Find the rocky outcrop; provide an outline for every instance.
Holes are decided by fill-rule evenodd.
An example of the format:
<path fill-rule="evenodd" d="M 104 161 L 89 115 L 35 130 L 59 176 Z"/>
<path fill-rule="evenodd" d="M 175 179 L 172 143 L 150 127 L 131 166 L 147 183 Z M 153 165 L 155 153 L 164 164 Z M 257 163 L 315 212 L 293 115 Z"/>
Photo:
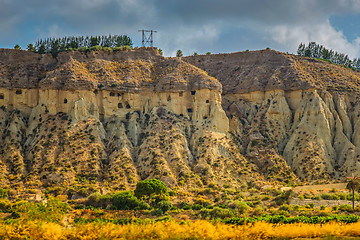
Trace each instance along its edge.
<path fill-rule="evenodd" d="M 16 196 L 27 189 L 35 189 L 76 198 L 87 195 L 91 191 L 107 192 L 111 190 L 132 188 L 140 179 L 157 178 L 163 180 L 169 187 L 178 188 L 200 187 L 212 184 L 228 186 L 250 185 L 254 186 L 268 182 L 291 184 L 299 180 L 326 181 L 354 174 L 360 174 L 360 108 L 358 94 L 360 73 L 318 60 L 304 58 L 269 50 L 178 58 L 163 58 L 154 48 L 117 52 L 62 52 L 55 60 L 51 56 L 12 50 L 0 50 L 0 133 L 1 137 L 0 174 L 2 187 L 11 188 Z"/>
<path fill-rule="evenodd" d="M 129 52 L 107 53 L 102 52 L 98 54 L 73 52 L 59 54 L 58 59 L 46 59 L 46 55 L 27 54 L 23 60 L 13 61 L 17 57 L 18 51 L 11 50 L 3 51 L 1 63 L 3 86 L 0 90 L 0 104 L 3 117 L 1 127 L 3 152 L 1 162 L 4 167 L 1 173 L 2 187 L 9 188 L 13 186 L 14 196 L 18 194 L 28 194 L 26 189 L 49 189 L 56 195 L 67 194 L 69 198 L 78 198 L 96 190 L 103 192 L 111 190 L 132 188 L 139 180 L 155 177 L 164 181 L 170 187 L 181 187 L 202 186 L 210 183 L 235 185 L 240 181 L 246 182 L 252 173 L 244 168 L 251 165 L 241 154 L 235 151 L 236 147 L 226 135 L 229 129 L 229 122 L 221 104 L 221 84 L 214 78 L 209 76 L 203 71 L 179 59 L 165 59 L 151 49 L 144 49 Z M 14 65 L 23 70 L 32 68 L 32 55 L 40 56 L 39 70 L 37 81 L 31 82 L 22 78 L 12 87 L 6 87 L 15 75 L 7 70 Z M 243 176 L 239 178 L 238 171 L 243 168 Z M 199 144 L 202 140 L 206 138 L 206 145 Z"/>

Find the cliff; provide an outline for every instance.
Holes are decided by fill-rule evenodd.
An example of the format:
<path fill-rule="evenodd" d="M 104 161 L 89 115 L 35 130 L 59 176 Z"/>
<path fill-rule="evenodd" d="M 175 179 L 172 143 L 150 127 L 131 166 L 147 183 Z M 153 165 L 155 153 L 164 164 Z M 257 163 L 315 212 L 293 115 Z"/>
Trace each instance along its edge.
<path fill-rule="evenodd" d="M 42 55 L 18 50 L 0 49 L 0 140 L 1 187 L 11 189 L 11 195 L 35 198 L 45 193 L 74 199 L 85 196 L 94 191 L 106 192 L 119 189 L 132 189 L 138 180 L 156 177 L 162 180 L 171 188 L 188 188 L 218 185 L 235 188 L 246 185 L 260 186 L 271 182 L 277 184 L 290 184 L 299 180 L 328 181 L 354 173 L 360 173 L 359 97 L 360 73 L 319 60 L 304 58 L 269 50 L 176 58 L 164 58 L 153 48 L 142 49 L 123 51 L 61 52 L 55 60 L 49 55 Z"/>
<path fill-rule="evenodd" d="M 332 179 L 360 173 L 359 112 L 360 73 L 342 66 L 338 66 L 321 60 L 307 58 L 286 54 L 270 50 L 261 51 L 187 57 L 184 60 L 206 71 L 221 82 L 223 87 L 223 101 L 222 105 L 230 121 L 230 132 L 234 134 L 235 138 L 243 148 L 243 153 L 249 158 L 257 159 L 259 165 L 265 164 L 263 160 L 259 161 L 267 151 L 273 150 L 286 160 L 287 164 L 298 177 L 311 180 Z"/>
<path fill-rule="evenodd" d="M 246 176 L 257 175 L 246 168 L 252 165 L 236 150 L 236 146 L 227 135 L 229 126 L 227 117 L 221 106 L 221 83 L 202 70 L 177 58 L 165 58 L 159 55 L 156 49 L 150 49 L 110 52 L 62 52 L 55 60 L 51 56 L 6 49 L 0 50 L 0 106 L 1 122 L 0 126 L 1 140 L 0 155 L 2 188 L 11 188 L 12 196 L 22 195 L 28 198 L 35 198 L 46 190 L 50 193 L 75 198 L 85 196 L 93 191 L 107 192 L 112 190 L 133 188 L 138 180 L 156 177 L 167 183 L 169 187 L 193 187 L 211 183 L 233 185 L 246 180 Z M 238 178 L 238 171 L 243 171 L 243 178 Z"/>

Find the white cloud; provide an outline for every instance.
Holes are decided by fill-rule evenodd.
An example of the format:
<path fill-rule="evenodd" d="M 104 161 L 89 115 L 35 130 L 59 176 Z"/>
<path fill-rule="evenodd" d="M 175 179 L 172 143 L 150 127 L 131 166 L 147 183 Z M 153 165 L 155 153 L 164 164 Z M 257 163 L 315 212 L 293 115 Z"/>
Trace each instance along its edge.
<path fill-rule="evenodd" d="M 309 42 L 314 41 L 330 49 L 343 53 L 348 54 L 352 58 L 357 57 L 360 50 L 360 38 L 352 42 L 349 42 L 341 31 L 336 31 L 328 21 L 314 24 L 314 22 L 311 26 L 299 24 L 294 26 L 286 25 L 281 25 L 275 26 L 266 31 L 270 36 L 272 40 L 286 48 L 295 52 L 298 46 L 301 42 L 306 44 Z"/>

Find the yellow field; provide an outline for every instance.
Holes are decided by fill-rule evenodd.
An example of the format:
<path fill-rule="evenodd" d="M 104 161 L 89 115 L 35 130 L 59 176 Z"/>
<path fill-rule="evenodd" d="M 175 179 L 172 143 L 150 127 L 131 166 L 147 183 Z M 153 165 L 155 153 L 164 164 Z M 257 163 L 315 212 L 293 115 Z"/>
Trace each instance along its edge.
<path fill-rule="evenodd" d="M 53 240 L 62 239 L 160 239 L 280 239 L 303 238 L 318 238 L 331 236 L 344 237 L 360 237 L 360 223 L 348 224 L 335 223 L 319 224 L 288 224 L 284 225 L 280 224 L 276 225 L 262 222 L 241 226 L 226 225 L 222 223 L 214 224 L 207 221 L 198 221 L 181 223 L 175 221 L 146 224 L 115 225 L 110 223 L 104 224 L 95 223 L 64 227 L 58 224 L 53 223 L 31 222 L 5 224 L 1 224 L 0 229 L 0 239 L 49 239 Z"/>

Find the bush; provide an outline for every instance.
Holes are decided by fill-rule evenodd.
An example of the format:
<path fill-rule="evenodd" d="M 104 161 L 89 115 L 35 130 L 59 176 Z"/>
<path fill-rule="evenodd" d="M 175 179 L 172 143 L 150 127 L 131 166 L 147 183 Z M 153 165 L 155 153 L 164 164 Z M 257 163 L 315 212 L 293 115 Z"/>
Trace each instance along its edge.
<path fill-rule="evenodd" d="M 339 196 L 338 196 L 335 194 L 324 193 L 320 195 L 322 199 L 327 200 L 338 200 L 340 199 Z"/>
<path fill-rule="evenodd" d="M 190 210 L 192 208 L 191 205 L 186 202 L 181 202 L 180 204 L 180 208 L 184 210 Z"/>
<path fill-rule="evenodd" d="M 290 197 L 291 193 L 292 195 L 292 190 L 287 190 L 289 191 L 285 191 L 283 192 L 274 199 L 276 204 L 280 206 L 281 205 L 287 203 L 288 203 L 288 201 Z"/>
<path fill-rule="evenodd" d="M 171 209 L 172 205 L 173 204 L 169 201 L 161 201 L 158 203 L 157 204 L 158 209 L 162 210 L 163 214 L 164 213 Z"/>
<path fill-rule="evenodd" d="M 85 203 L 88 206 L 92 206 L 96 208 L 105 208 L 109 205 L 110 205 L 111 200 L 111 196 L 107 195 L 104 195 L 104 196 L 97 192 L 96 192 L 94 193 L 93 193 L 89 196 L 88 197 Z"/>
<path fill-rule="evenodd" d="M 93 193 L 89 196 L 88 197 L 86 201 L 86 205 L 89 206 L 97 207 L 101 207 L 101 201 L 102 195 L 100 193 L 96 192 L 94 193 Z"/>
<path fill-rule="evenodd" d="M 314 208 L 314 204 L 312 203 L 308 203 L 310 204 L 306 204 L 305 207 L 306 208 Z"/>
<path fill-rule="evenodd" d="M 200 210 L 204 207 L 202 205 L 198 204 L 194 204 L 192 207 L 193 210 Z"/>
<path fill-rule="evenodd" d="M 200 218 L 206 219 L 210 218 L 211 214 L 210 215 L 211 211 L 212 210 L 206 209 L 201 209 L 199 215 L 202 217 Z"/>
<path fill-rule="evenodd" d="M 141 197 L 147 196 L 149 197 L 154 194 L 159 195 L 168 195 L 168 192 L 167 187 L 165 183 L 159 180 L 155 179 L 148 179 L 150 180 L 139 181 L 136 186 L 136 188 L 134 192 L 136 197 L 139 198 L 143 198 Z"/>
<path fill-rule="evenodd" d="M 323 205 L 321 205 L 320 208 L 320 210 L 325 210 L 326 207 Z"/>
<path fill-rule="evenodd" d="M 150 208 L 149 205 L 141 201 L 129 191 L 123 191 L 125 192 L 120 192 L 113 195 L 111 201 L 112 204 L 115 209 L 121 210 L 148 209 Z"/>
<path fill-rule="evenodd" d="M 292 207 L 291 206 L 287 204 L 284 204 L 280 206 L 279 209 L 279 210 L 290 211 L 292 210 Z"/>
<path fill-rule="evenodd" d="M 12 206 L 11 202 L 7 199 L 0 199 L 0 210 L 4 211 L 5 212 L 10 210 Z"/>
<path fill-rule="evenodd" d="M 25 212 L 29 220 L 38 220 L 50 222 L 58 222 L 62 220 L 70 208 L 68 204 L 61 201 L 55 198 L 51 198 L 45 203 L 39 203 L 22 201 L 14 204 L 12 208 L 13 212 Z"/>
<path fill-rule="evenodd" d="M 163 215 L 163 211 L 160 209 L 153 209 L 155 210 L 151 211 L 151 215 L 155 216 L 159 216 Z"/>
<path fill-rule="evenodd" d="M 343 205 L 341 205 L 337 208 L 341 211 L 345 211 L 352 212 L 353 211 L 352 206 L 345 204 Z"/>
<path fill-rule="evenodd" d="M 236 209 L 240 214 L 243 214 L 247 212 L 249 208 L 248 204 L 245 203 L 245 202 L 237 200 L 233 201 L 229 201 L 226 205 L 232 209 Z"/>
<path fill-rule="evenodd" d="M 227 209 L 223 209 L 219 207 L 215 207 L 210 211 L 210 215 L 212 219 L 221 218 L 221 219 L 233 217 L 234 215 L 234 214 L 231 210 Z"/>
<path fill-rule="evenodd" d="M 0 198 L 7 198 L 8 196 L 8 192 L 10 192 L 6 189 L 0 188 Z"/>

